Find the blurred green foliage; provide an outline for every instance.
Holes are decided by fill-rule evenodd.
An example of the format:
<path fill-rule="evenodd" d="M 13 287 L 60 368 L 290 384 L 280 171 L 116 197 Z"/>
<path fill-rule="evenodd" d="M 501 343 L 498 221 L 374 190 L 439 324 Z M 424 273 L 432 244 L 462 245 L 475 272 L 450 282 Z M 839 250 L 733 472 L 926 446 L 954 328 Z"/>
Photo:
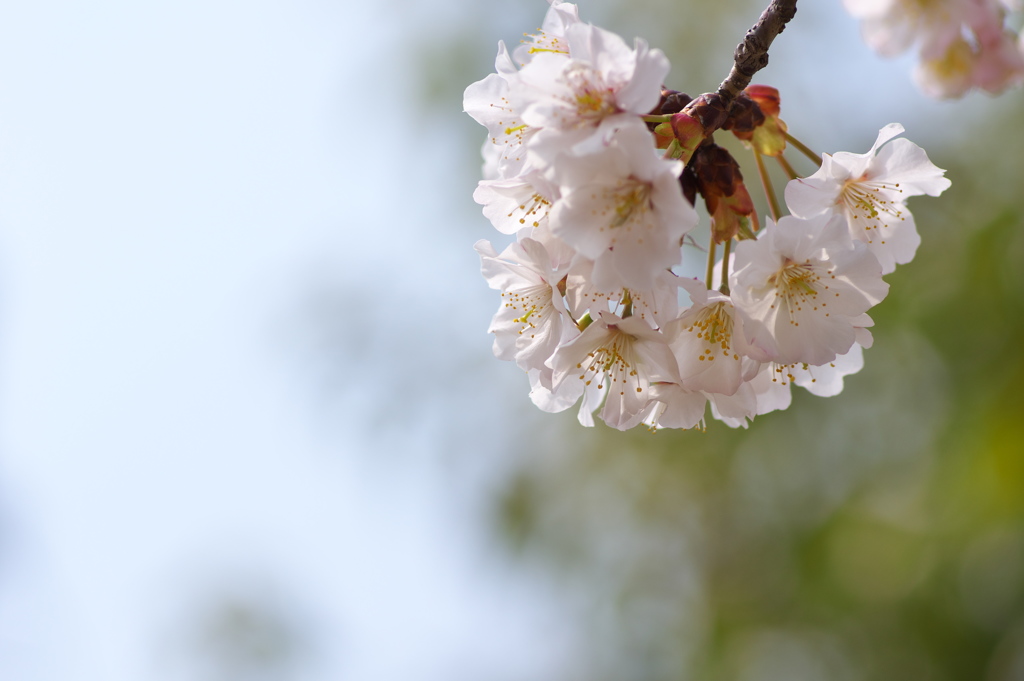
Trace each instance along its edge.
<path fill-rule="evenodd" d="M 790 410 L 761 417 L 746 431 L 711 422 L 705 432 L 583 430 L 570 412 L 559 417 L 565 429 L 551 438 L 522 437 L 517 466 L 494 505 L 497 524 L 509 547 L 520 559 L 544 566 L 579 616 L 579 679 L 741 681 L 861 680 L 1006 681 L 1024 678 L 1024 342 L 1024 136 L 1020 132 L 1021 92 L 961 107 L 985 123 L 924 145 L 954 184 L 940 199 L 918 198 L 910 203 L 924 240 L 916 260 L 890 276 L 890 296 L 874 311 L 876 341 L 861 373 L 847 378 L 843 394 L 826 400 L 796 390 Z M 601 11 L 589 6 L 587 18 L 629 35 L 645 34 L 652 44 L 687 48 L 669 57 L 712 70 L 698 77 L 714 86 L 723 74 L 719 63 L 695 56 L 731 52 L 738 12 L 701 6 L 705 23 L 686 22 L 694 4 L 652 1 Z M 756 16 L 757 3 L 723 3 Z M 480 132 L 468 123 L 473 150 Z"/>

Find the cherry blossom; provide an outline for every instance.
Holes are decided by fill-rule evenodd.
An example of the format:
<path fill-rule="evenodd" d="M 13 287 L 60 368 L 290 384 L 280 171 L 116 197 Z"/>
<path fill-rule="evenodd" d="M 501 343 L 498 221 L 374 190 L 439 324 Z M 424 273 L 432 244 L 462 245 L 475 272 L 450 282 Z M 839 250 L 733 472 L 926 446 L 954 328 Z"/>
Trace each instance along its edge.
<path fill-rule="evenodd" d="M 525 370 L 539 370 L 544 375 L 550 375 L 545 366 L 546 361 L 560 344 L 579 333 L 568 316 L 558 286 L 568 269 L 574 254 L 567 248 L 552 248 L 550 252 L 543 244 L 529 238 L 512 244 L 499 255 L 488 241 L 482 240 L 475 245 L 481 259 L 482 272 L 491 286 L 502 291 L 502 301 L 489 330 L 495 337 L 493 350 L 496 357 L 506 360 L 515 360 Z"/>
<path fill-rule="evenodd" d="M 933 57 L 943 52 L 948 45 L 960 35 L 962 23 L 968 18 L 970 0 L 843 0 L 844 5 L 851 14 L 862 21 L 861 30 L 865 41 L 871 48 L 884 56 L 895 56 L 917 44 L 925 57 Z"/>
<path fill-rule="evenodd" d="M 736 309 L 730 297 L 717 291 L 708 291 L 702 283 L 684 280 L 683 285 L 689 291 L 693 304 L 666 328 L 666 332 L 671 339 L 670 345 L 677 360 L 683 387 L 692 391 L 702 391 L 731 395 L 758 370 L 760 359 L 767 359 L 767 354 L 747 342 L 744 332 L 745 313 Z"/>
<path fill-rule="evenodd" d="M 734 428 L 741 427 L 746 428 L 756 416 L 766 414 L 772 411 L 787 409 L 792 401 L 790 384 L 775 380 L 770 363 L 762 365 L 751 379 L 743 383 L 733 395 L 709 393 L 708 397 L 713 417 Z"/>
<path fill-rule="evenodd" d="M 750 316 L 744 327 L 749 343 L 767 351 L 772 361 L 782 364 L 803 363 L 818 365 L 833 361 L 837 355 L 848 352 L 856 339 L 856 328 L 873 324 L 865 312 L 885 297 L 889 287 L 881 278 L 881 267 L 868 249 L 860 242 L 849 243 L 841 216 L 822 215 L 811 219 L 784 217 L 776 224 L 770 223 L 757 240 L 744 241 L 737 245 L 734 272 L 729 280 L 734 304 Z"/>
<path fill-rule="evenodd" d="M 628 429 L 639 423 L 650 398 L 650 383 L 660 381 L 679 383 L 677 367 L 665 337 L 643 320 L 633 317 L 622 318 L 609 312 L 602 312 L 580 335 L 559 347 L 549 363 L 554 371 L 552 392 L 556 395 L 566 389 L 578 393 L 580 384 L 584 386 L 579 418 L 582 425 L 593 425 L 592 412 L 601 407 L 600 417 L 609 426 L 619 429 Z"/>
<path fill-rule="evenodd" d="M 488 179 L 515 177 L 523 172 L 526 161 L 525 144 L 536 131 L 522 122 L 519 110 L 515 109 L 509 99 L 510 84 L 516 81 L 518 73 L 503 42 L 499 42 L 499 48 L 495 63 L 496 73 L 491 74 L 467 87 L 464 93 L 463 110 L 488 129 L 488 138 L 484 145 L 484 177 Z"/>
<path fill-rule="evenodd" d="M 526 236 L 533 236 L 535 231 L 545 229 L 552 204 L 558 197 L 558 188 L 544 177 L 537 169 L 509 179 L 485 180 L 481 181 L 473 195 L 474 200 L 483 206 L 483 212 L 497 230 L 505 234 L 515 234 L 523 229 Z"/>
<path fill-rule="evenodd" d="M 567 59 L 561 54 L 539 53 L 519 72 L 517 80 L 510 84 L 509 98 L 525 124 L 538 129 L 545 128 L 544 143 L 551 144 L 553 139 L 563 146 L 581 141 L 610 118 L 615 126 L 625 118 L 640 116 L 649 112 L 659 101 L 662 83 L 669 70 L 669 62 L 660 50 L 651 50 L 644 41 L 638 39 L 633 50 L 617 35 L 594 26 L 580 23 L 568 27 L 566 35 L 571 57 Z"/>
<path fill-rule="evenodd" d="M 790 382 L 805 389 L 809 392 L 820 397 L 831 397 L 837 395 L 842 391 L 844 377 L 858 372 L 864 367 L 863 346 L 859 343 L 855 343 L 849 351 L 836 357 L 836 359 L 826 364 L 816 366 L 803 364 L 785 367 L 773 366 L 778 375 L 777 380 Z"/>
<path fill-rule="evenodd" d="M 650 400 L 643 416 L 643 423 L 653 430 L 660 428 L 676 428 L 687 429 L 702 427 L 708 401 L 707 395 L 699 391 L 690 391 L 675 383 L 657 382 L 650 385 Z"/>
<path fill-rule="evenodd" d="M 706 413 L 731 427 L 747 427 L 756 416 L 789 407 L 794 384 L 822 397 L 840 393 L 845 377 L 860 370 L 872 341 L 870 311 L 889 291 L 881 276 L 913 258 L 920 239 L 905 200 L 913 195 L 939 195 L 950 183 L 917 145 L 897 137 L 904 129 L 897 123 L 884 127 L 869 152 L 824 154 L 817 173 L 788 183 L 784 197 L 792 214 L 762 225 L 732 153 L 709 139 L 719 126 L 745 139 L 772 138 L 773 144 L 749 146 L 756 154 L 776 155 L 793 178 L 796 174 L 783 156 L 790 144 L 810 154 L 806 147 L 790 137 L 780 117 L 778 92 L 767 86 L 751 86 L 734 100 L 743 106 L 715 108 L 714 92 L 694 98 L 663 86 L 670 67 L 664 55 L 638 38 L 631 47 L 617 35 L 580 21 L 576 5 L 552 2 L 540 30 L 514 51 L 520 70 L 500 42 L 494 72 L 466 89 L 463 108 L 487 129 L 483 176 L 472 196 L 495 229 L 513 242 L 500 251 L 484 239 L 476 243 L 484 278 L 502 297 L 489 329 L 496 357 L 515 362 L 527 375 L 532 403 L 545 412 L 562 412 L 578 404 L 578 422 L 593 427 L 595 416 L 614 429 L 704 428 Z M 847 0 L 865 13 L 877 44 L 887 50 L 923 45 L 922 77 L 928 86 L 949 95 L 975 87 L 1000 88 L 1017 77 L 1013 35 L 1002 28 L 1002 7 L 993 0 L 935 0 L 948 17 L 917 15 L 917 7 L 893 0 Z M 696 197 L 703 197 L 712 219 L 704 281 L 682 277 L 684 252 L 695 253 Z M 773 215 L 783 214 L 768 182 L 764 183 Z M 974 33 L 952 31 L 963 21 Z"/>
<path fill-rule="evenodd" d="M 550 216 L 552 232 L 594 263 L 591 279 L 597 287 L 608 290 L 627 288 L 642 290 L 652 289 L 657 272 L 669 269 L 681 261 L 679 245 L 683 236 L 696 225 L 698 218 L 692 207 L 683 197 L 678 184 L 682 163 L 657 158 L 654 154 L 650 133 L 638 122 L 615 132 L 610 140 L 590 153 L 578 155 L 561 155 L 553 176 L 559 187 L 561 198 L 553 207 Z"/>
<path fill-rule="evenodd" d="M 925 194 L 936 197 L 951 185 L 943 175 L 945 171 L 935 166 L 920 147 L 905 139 L 892 139 L 904 132 L 902 124 L 894 123 L 882 128 L 873 146 L 866 154 L 839 152 L 833 155 L 823 154 L 821 168 L 810 177 L 790 181 L 785 190 L 786 203 L 794 215 L 807 218 L 823 214 L 840 213 L 846 217 L 851 237 L 867 244 L 882 266 L 884 275 L 894 271 L 896 265 L 911 262 L 920 243 L 913 216 L 904 204 L 908 197 Z"/>
<path fill-rule="evenodd" d="M 589 313 L 592 317 L 603 311 L 620 312 L 626 304 L 631 309 L 632 315 L 649 322 L 652 326 L 661 327 L 675 319 L 679 312 L 679 278 L 668 270 L 660 270 L 654 274 L 652 287 L 648 289 L 628 288 L 602 289 L 595 285 L 593 279 L 593 262 L 579 255 L 573 264 L 567 278 L 567 305 L 572 315 L 578 319 Z"/>
<path fill-rule="evenodd" d="M 541 27 L 536 34 L 527 35 L 528 40 L 514 49 L 513 55 L 520 64 L 524 65 L 530 62 L 535 54 L 542 53 L 555 54 L 569 56 L 569 47 L 565 37 L 567 28 L 580 22 L 577 5 L 569 3 L 551 2 L 550 6 Z"/>
<path fill-rule="evenodd" d="M 843 0 L 850 14 L 860 19 L 863 37 L 870 47 L 883 56 L 895 56 L 917 45 L 920 59 L 914 70 L 914 79 L 925 94 L 939 98 L 961 97 L 975 87 L 996 94 L 1010 86 L 1024 82 L 1024 55 L 1016 44 L 1018 36 L 1006 23 L 1007 11 L 1020 10 L 1020 3 L 994 0 Z"/>

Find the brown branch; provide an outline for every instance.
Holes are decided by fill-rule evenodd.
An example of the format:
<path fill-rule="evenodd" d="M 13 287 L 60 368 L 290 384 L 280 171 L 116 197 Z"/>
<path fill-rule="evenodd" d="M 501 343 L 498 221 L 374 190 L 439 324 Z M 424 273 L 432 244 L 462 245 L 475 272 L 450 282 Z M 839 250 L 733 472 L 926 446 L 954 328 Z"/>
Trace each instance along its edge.
<path fill-rule="evenodd" d="M 731 107 L 738 97 L 750 83 L 753 76 L 768 64 L 768 49 L 775 37 L 783 31 L 786 25 L 795 16 L 797 0 L 771 0 L 769 5 L 735 50 L 734 63 L 728 76 L 715 92 L 702 94 L 690 101 L 680 113 L 700 124 L 699 138 L 706 139 L 725 124 L 729 117 Z M 677 122 L 673 122 L 673 129 L 680 141 L 693 134 L 681 134 L 677 129 Z"/>
<path fill-rule="evenodd" d="M 796 14 L 796 0 L 771 0 L 770 4 L 761 15 L 757 22 L 748 31 L 743 40 L 737 47 L 734 54 L 734 64 L 729 74 L 719 87 L 717 93 L 722 99 L 727 110 L 736 98 L 750 83 L 754 75 L 769 63 L 768 49 L 773 41 L 784 29 L 786 25 Z"/>

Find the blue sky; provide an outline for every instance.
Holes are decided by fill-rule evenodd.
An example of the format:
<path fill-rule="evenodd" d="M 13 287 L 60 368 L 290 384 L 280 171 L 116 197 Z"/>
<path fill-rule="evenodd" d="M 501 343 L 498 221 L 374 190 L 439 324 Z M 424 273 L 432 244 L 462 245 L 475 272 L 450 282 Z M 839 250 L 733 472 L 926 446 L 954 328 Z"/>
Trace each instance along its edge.
<path fill-rule="evenodd" d="M 450 679 L 501 664 L 529 675 L 546 664 L 543 652 L 517 664 L 515 650 L 539 645 L 536 624 L 549 618 L 537 594 L 483 550 L 473 494 L 451 495 L 451 474 L 402 395 L 384 394 L 408 360 L 367 371 L 356 355 L 341 392 L 320 392 L 318 330 L 309 299 L 349 287 L 348 305 L 336 311 L 346 332 L 379 340 L 381 320 L 401 321 L 402 308 L 457 294 L 458 278 L 441 278 L 428 293 L 421 284 L 434 267 L 461 266 L 464 280 L 477 282 L 471 243 L 449 249 L 459 235 L 420 236 L 395 209 L 400 172 L 367 107 L 386 100 L 387 88 L 409 81 L 394 46 L 410 25 L 389 23 L 379 5 L 222 1 L 208 2 L 18 3 L 0 14 L 0 486 L 0 677 L 11 679 L 213 679 L 217 658 L 198 642 L 207 610 L 232 597 L 276 612 L 299 642 L 282 679 Z M 401 201 L 428 214 L 445 209 L 430 186 L 402 192 Z M 480 355 L 490 351 L 484 332 L 490 303 L 482 286 L 463 319 L 479 317 Z M 377 402 L 387 415 L 387 438 L 364 425 L 381 414 L 360 405 L 360 399 Z M 418 337 L 424 355 L 438 350 L 439 334 L 432 329 Z M 391 308 L 386 315 L 365 311 L 376 304 Z"/>
<path fill-rule="evenodd" d="M 54 1 L 12 4 L 0 12 L 0 675 L 6 680 L 63 679 L 117 681 L 220 678 L 205 668 L 216 660 L 192 639 L 218 597 L 268 604 L 305 645 L 281 678 L 367 681 L 550 678 L 573 645 L 544 585 L 505 564 L 483 539 L 484 496 L 502 467 L 498 437 L 527 406 L 523 378 L 490 358 L 486 328 L 495 300 L 479 277 L 472 242 L 489 234 L 484 220 L 466 223 L 471 187 L 452 182 L 464 171 L 459 125 L 395 121 L 395 93 L 414 87 L 408 44 L 423 44 L 424 32 L 459 12 L 460 5 L 206 0 L 155 3 Z M 868 147 L 880 126 L 911 110 L 914 100 L 891 97 L 910 80 L 906 73 L 863 100 L 865 116 L 841 127 Z M 861 49 L 855 63 L 829 58 L 790 75 L 792 92 L 809 96 L 824 72 L 876 77 L 881 63 Z M 780 42 L 774 65 L 829 39 L 811 31 Z M 868 115 L 876 95 L 890 104 L 884 119 Z M 492 36 L 508 40 L 532 24 Z M 520 402 L 502 404 L 511 385 Z M 842 38 L 854 50 L 855 31 Z"/>

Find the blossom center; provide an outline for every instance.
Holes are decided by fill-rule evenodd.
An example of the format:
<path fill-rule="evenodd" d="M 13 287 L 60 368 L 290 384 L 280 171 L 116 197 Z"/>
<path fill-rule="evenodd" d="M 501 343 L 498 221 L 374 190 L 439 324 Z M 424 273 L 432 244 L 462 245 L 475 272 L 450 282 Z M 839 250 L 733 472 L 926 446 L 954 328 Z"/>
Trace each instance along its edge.
<path fill-rule="evenodd" d="M 639 223 L 644 221 L 651 206 L 651 185 L 635 180 L 627 180 L 613 187 L 607 188 L 604 193 L 601 210 L 597 211 L 598 216 L 605 219 L 608 228 L 615 229 L 634 223 Z M 604 231 L 603 225 L 599 230 Z"/>
<path fill-rule="evenodd" d="M 491 143 L 504 148 L 503 159 L 519 161 L 520 150 L 526 141 L 528 136 L 533 130 L 527 125 L 522 123 L 518 118 L 508 99 L 503 96 L 495 103 L 488 105 L 497 111 L 499 116 L 508 116 L 497 121 L 496 125 L 488 128 L 494 133 L 490 139 Z"/>
<path fill-rule="evenodd" d="M 951 80 L 968 76 L 974 66 L 975 58 L 971 46 L 961 38 L 952 43 L 943 55 L 937 59 L 927 61 L 928 66 L 943 80 Z"/>
<path fill-rule="evenodd" d="M 703 308 L 687 331 L 691 333 L 696 332 L 696 337 L 702 341 L 703 350 L 697 358 L 701 361 L 713 361 L 717 355 L 716 346 L 720 349 L 723 356 L 729 357 L 730 353 L 734 324 L 733 316 L 727 311 L 725 302 L 718 302 Z M 739 359 L 738 355 L 733 353 L 733 359 Z"/>
<path fill-rule="evenodd" d="M 513 218 L 517 212 L 521 214 L 518 220 L 519 224 L 524 225 L 529 221 L 534 228 L 538 227 L 541 220 L 547 216 L 551 206 L 551 201 L 545 198 L 536 192 L 526 201 L 510 212 L 507 217 Z"/>
<path fill-rule="evenodd" d="M 620 395 L 625 395 L 630 384 L 635 384 L 635 392 L 639 393 L 643 391 L 642 379 L 635 367 L 638 363 L 634 355 L 632 337 L 620 332 L 615 331 L 609 341 L 589 352 L 577 366 L 582 372 L 579 377 L 588 386 L 597 379 L 597 388 L 602 389 L 607 385 L 610 391 L 618 386 Z M 609 326 L 610 331 L 615 327 Z"/>
<path fill-rule="evenodd" d="M 858 180 L 847 180 L 842 187 L 838 201 L 845 206 L 853 223 L 859 225 L 864 229 L 868 243 L 873 243 L 874 231 L 876 231 L 890 223 L 904 220 L 902 201 L 892 199 L 892 194 L 903 194 L 898 183 L 874 182 L 862 178 Z"/>
<path fill-rule="evenodd" d="M 565 84 L 572 95 L 563 96 L 563 100 L 574 114 L 562 122 L 565 127 L 587 127 L 596 126 L 604 118 L 620 112 L 617 102 L 614 89 L 605 85 L 603 78 L 599 72 L 584 64 L 578 64 L 567 69 L 563 76 Z"/>
<path fill-rule="evenodd" d="M 523 326 L 518 333 L 522 335 L 529 330 L 531 336 L 539 324 L 543 324 L 553 308 L 551 287 L 546 284 L 539 284 L 512 291 L 506 291 L 501 294 L 504 301 L 504 307 L 509 309 L 515 316 L 512 321 Z"/>
<path fill-rule="evenodd" d="M 775 301 L 770 307 L 781 305 L 788 311 L 790 323 L 799 327 L 799 322 L 793 317 L 808 308 L 814 311 L 826 307 L 827 303 L 820 301 L 818 296 L 830 287 L 822 282 L 822 277 L 809 262 L 797 263 L 787 258 L 783 267 L 768 279 L 768 283 L 775 288 Z"/>
<path fill-rule="evenodd" d="M 540 28 L 536 34 L 523 34 L 527 38 L 532 38 L 533 43 L 528 50 L 530 54 L 542 53 L 569 54 L 568 46 L 558 37 L 549 35 Z M 527 43 L 524 39 L 523 43 Z"/>

